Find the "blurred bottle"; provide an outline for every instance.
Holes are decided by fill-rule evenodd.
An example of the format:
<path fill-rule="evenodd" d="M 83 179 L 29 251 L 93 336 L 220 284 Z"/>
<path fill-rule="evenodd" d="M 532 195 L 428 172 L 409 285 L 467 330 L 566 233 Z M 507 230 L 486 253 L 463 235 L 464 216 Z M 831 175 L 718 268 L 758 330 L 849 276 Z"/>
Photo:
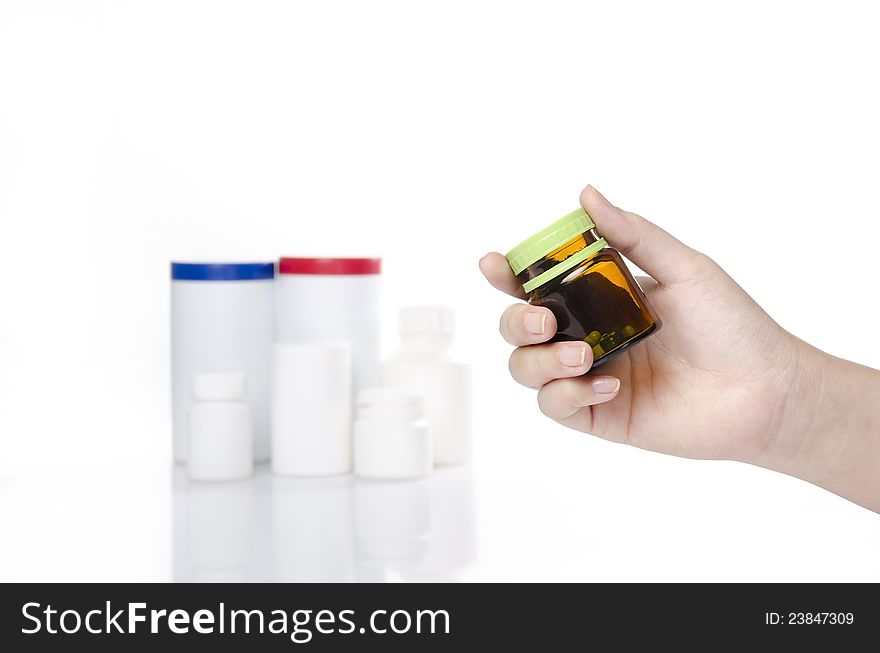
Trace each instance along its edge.
<path fill-rule="evenodd" d="M 383 385 L 421 394 L 424 400 L 425 411 L 433 436 L 435 465 L 454 465 L 468 462 L 471 455 L 471 383 L 469 366 L 452 361 L 448 353 L 453 340 L 454 322 L 453 310 L 446 306 L 413 306 L 400 309 L 400 324 L 401 348 L 383 365 Z"/>

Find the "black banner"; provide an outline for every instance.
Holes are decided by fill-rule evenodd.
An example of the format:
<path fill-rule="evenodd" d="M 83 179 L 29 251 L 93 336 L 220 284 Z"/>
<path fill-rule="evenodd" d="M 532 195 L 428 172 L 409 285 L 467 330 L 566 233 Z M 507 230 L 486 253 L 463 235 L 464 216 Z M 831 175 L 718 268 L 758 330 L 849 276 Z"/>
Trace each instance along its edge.
<path fill-rule="evenodd" d="M 251 584 L 193 585 L 133 584 L 15 584 L 0 586 L 0 643 L 5 651 L 54 650 L 81 646 L 91 651 L 118 651 L 139 643 L 164 650 L 192 650 L 193 646 L 211 650 L 344 650 L 380 646 L 384 650 L 450 650 L 456 646 L 484 644 L 517 647 L 599 647 L 603 650 L 631 650 L 649 641 L 659 645 L 713 649 L 720 645 L 810 645 L 836 647 L 880 638 L 880 602 L 875 585 L 809 584 L 768 585 L 652 584 L 519 584 L 405 585 Z"/>

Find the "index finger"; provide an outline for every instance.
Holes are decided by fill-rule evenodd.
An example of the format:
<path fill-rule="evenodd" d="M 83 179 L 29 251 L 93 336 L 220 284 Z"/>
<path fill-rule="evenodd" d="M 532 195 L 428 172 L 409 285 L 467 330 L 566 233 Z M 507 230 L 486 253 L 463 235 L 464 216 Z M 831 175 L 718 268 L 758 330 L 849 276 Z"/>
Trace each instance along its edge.
<path fill-rule="evenodd" d="M 516 280 L 506 258 L 502 254 L 495 252 L 490 252 L 480 259 L 479 266 L 482 273 L 492 286 L 518 299 L 526 299 L 527 297 L 521 286 Z"/>

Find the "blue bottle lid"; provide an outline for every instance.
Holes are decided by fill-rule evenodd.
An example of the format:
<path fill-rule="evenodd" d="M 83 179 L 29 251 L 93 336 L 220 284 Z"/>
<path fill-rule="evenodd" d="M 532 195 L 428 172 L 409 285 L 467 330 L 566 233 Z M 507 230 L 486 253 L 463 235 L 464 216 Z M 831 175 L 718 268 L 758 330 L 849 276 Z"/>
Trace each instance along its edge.
<path fill-rule="evenodd" d="M 273 279 L 275 275 L 275 267 L 273 262 L 221 263 L 205 263 L 171 262 L 171 280 L 208 281 L 237 281 Z"/>

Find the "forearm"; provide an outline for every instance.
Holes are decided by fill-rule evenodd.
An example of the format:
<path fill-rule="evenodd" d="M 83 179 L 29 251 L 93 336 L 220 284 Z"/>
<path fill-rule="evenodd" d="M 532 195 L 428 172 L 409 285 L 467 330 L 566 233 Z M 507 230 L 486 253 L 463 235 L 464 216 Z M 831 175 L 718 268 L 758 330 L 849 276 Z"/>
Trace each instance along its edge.
<path fill-rule="evenodd" d="M 811 482 L 880 513 L 880 371 L 837 358 L 801 343 L 798 361 L 789 378 L 780 430 L 771 447 L 755 463 Z"/>

